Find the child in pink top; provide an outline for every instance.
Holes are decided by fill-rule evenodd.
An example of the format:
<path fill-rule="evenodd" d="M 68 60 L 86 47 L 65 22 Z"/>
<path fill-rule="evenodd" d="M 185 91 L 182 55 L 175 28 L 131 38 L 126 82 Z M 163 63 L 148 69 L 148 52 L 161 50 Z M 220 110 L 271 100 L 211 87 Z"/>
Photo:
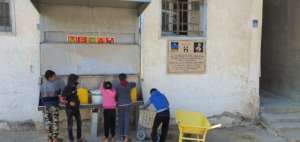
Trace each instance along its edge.
<path fill-rule="evenodd" d="M 103 99 L 104 117 L 104 124 L 105 138 L 104 142 L 108 142 L 108 139 L 110 133 L 113 140 L 115 135 L 115 130 L 116 112 L 116 91 L 113 89 L 112 84 L 111 82 L 107 81 L 103 83 L 101 83 L 100 90 Z"/>
<path fill-rule="evenodd" d="M 115 89 L 113 89 L 111 82 L 107 81 L 103 83 L 102 83 L 100 87 L 100 91 L 103 99 L 103 108 L 106 109 L 115 109 L 116 107 L 116 93 Z"/>

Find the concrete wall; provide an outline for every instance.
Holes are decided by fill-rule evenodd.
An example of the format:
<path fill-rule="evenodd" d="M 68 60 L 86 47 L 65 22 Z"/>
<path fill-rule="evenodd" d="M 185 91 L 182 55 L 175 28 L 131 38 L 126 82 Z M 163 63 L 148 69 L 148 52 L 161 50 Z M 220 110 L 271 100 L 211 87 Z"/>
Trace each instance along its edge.
<path fill-rule="evenodd" d="M 167 43 L 168 39 L 174 39 L 174 37 L 161 37 L 161 0 L 154 0 L 144 13 L 143 32 L 142 37 L 142 41 L 143 84 L 144 94 L 149 94 L 148 92 L 152 87 L 156 87 L 166 94 L 170 101 L 172 110 L 179 109 L 186 109 L 205 112 L 208 116 L 219 114 L 225 111 L 233 112 L 234 113 L 238 112 L 248 117 L 255 118 L 259 109 L 259 83 L 261 31 L 262 9 L 262 0 L 207 0 L 208 9 L 207 46 L 207 70 L 205 74 L 199 75 L 175 75 L 167 73 Z M 258 28 L 252 28 L 252 20 L 256 18 L 259 22 Z M 180 38 L 183 39 L 190 39 L 188 38 Z M 202 39 L 200 38 L 192 38 L 195 39 Z"/>
<path fill-rule="evenodd" d="M 0 33 L 0 63 L 1 67 L 0 76 L 0 120 L 21 121 L 27 120 L 31 119 L 36 121 L 41 120 L 41 114 L 37 111 L 39 88 L 38 84 L 39 80 L 39 33 L 37 28 L 37 24 L 39 20 L 39 16 L 37 12 L 29 0 L 12 0 L 15 8 L 15 13 L 16 29 L 15 33 Z"/>
<path fill-rule="evenodd" d="M 300 100 L 300 78 L 299 74 L 300 60 L 300 25 L 299 27 L 300 21 L 299 15 L 300 9 L 300 1 L 296 0 L 264 0 L 264 18 L 263 33 L 262 56 L 262 89 L 273 93 L 279 95 L 288 96 Z"/>
<path fill-rule="evenodd" d="M 162 90 L 170 99 L 172 110 L 179 108 L 202 111 L 209 115 L 219 114 L 225 111 L 236 112 L 240 112 L 246 116 L 253 117 L 257 114 L 259 106 L 259 95 L 258 97 L 259 84 L 258 80 L 259 74 L 261 18 L 262 0 L 227 0 L 226 2 L 222 0 L 209 0 L 208 5 L 207 70 L 206 74 L 200 75 L 171 75 L 166 73 L 167 45 L 167 38 L 160 36 L 160 23 L 161 21 L 160 0 L 154 0 L 144 13 L 144 27 L 142 55 L 143 57 L 143 84 L 144 94 L 148 94 L 149 88 L 156 87 Z M 39 22 L 39 15 L 29 0 L 14 0 L 16 12 L 16 35 L 6 34 L 0 33 L 0 45 L 1 49 L 0 56 L 1 67 L 0 76 L 0 116 L 0 120 L 21 121 L 31 119 L 35 121 L 41 121 L 41 113 L 37 111 L 38 99 L 38 93 L 39 89 L 38 85 L 40 73 L 39 58 L 39 32 L 36 27 Z M 257 29 L 251 27 L 251 19 L 258 19 L 260 23 Z"/>
<path fill-rule="evenodd" d="M 38 23 L 42 31 L 80 33 L 84 33 L 95 32 L 92 34 L 99 33 L 106 33 L 108 32 L 125 34 L 137 34 L 138 19 L 136 16 L 136 10 L 130 9 L 124 9 L 100 8 L 96 9 L 96 14 L 105 14 L 98 17 L 93 17 L 87 7 L 61 7 L 57 6 L 51 7 L 44 7 L 41 12 L 46 15 L 40 21 L 40 16 L 29 0 L 13 0 L 15 14 L 16 28 L 16 33 L 0 33 L 0 62 L 1 66 L 0 75 L 0 122 L 0 129 L 5 129 L 9 127 L 5 121 L 2 125 L 2 120 L 11 122 L 18 121 L 32 120 L 35 121 L 42 121 L 42 115 L 37 110 L 39 95 L 40 64 L 40 37 L 40 32 L 38 29 Z M 136 59 L 134 66 L 135 72 L 139 71 L 139 54 L 133 57 Z M 107 21 L 111 19 L 111 16 L 118 16 L 113 20 L 113 23 L 107 23 Z M 138 45 L 135 43 L 134 48 L 135 54 L 140 53 L 136 49 Z M 66 9 L 64 13 L 56 8 Z M 122 45 L 126 48 L 131 45 Z M 81 11 L 80 10 L 85 12 L 81 13 L 77 11 Z M 106 14 L 102 12 L 106 10 Z M 119 22 L 120 19 L 124 22 Z"/>
<path fill-rule="evenodd" d="M 41 69 L 42 73 L 49 68 L 55 70 L 58 74 L 62 75 L 71 73 L 75 73 L 83 75 L 100 74 L 118 74 L 122 72 L 130 74 L 138 74 L 140 71 L 140 47 L 138 44 L 138 22 L 137 9 L 116 8 L 104 7 L 95 7 L 64 5 L 53 5 L 49 4 L 40 6 L 41 20 L 40 28 L 47 35 L 45 40 L 47 44 L 42 44 L 41 65 L 42 63 Z M 81 35 L 85 35 L 115 37 L 117 44 L 111 45 L 94 45 L 52 44 L 53 43 L 59 43 L 65 41 L 70 34 Z M 56 56 L 56 60 L 52 58 Z"/>
<path fill-rule="evenodd" d="M 49 69 L 53 70 L 59 75 L 67 75 L 71 73 L 75 73 L 81 75 L 107 75 L 123 73 L 130 74 L 139 74 L 140 70 L 140 46 L 136 45 L 119 45 L 115 44 L 109 45 L 103 45 L 89 44 L 85 45 L 67 44 L 41 44 L 41 72 L 43 75 L 45 71 Z"/>
<path fill-rule="evenodd" d="M 56 31 L 79 32 L 89 32 L 112 33 L 136 33 L 138 23 L 137 10 L 133 9 L 118 8 L 100 7 L 75 6 L 70 5 L 64 6 L 66 5 L 40 5 L 41 15 L 41 23 L 43 31 Z"/>
<path fill-rule="evenodd" d="M 81 35 L 111 36 L 118 35 L 136 36 L 138 29 L 138 18 L 136 9 L 115 8 L 103 7 L 95 7 L 64 5 L 45 5 L 43 3 L 40 7 L 41 15 L 41 30 L 47 32 L 63 32 L 67 35 L 68 34 L 77 33 Z M 66 39 L 66 35 L 60 38 Z"/>

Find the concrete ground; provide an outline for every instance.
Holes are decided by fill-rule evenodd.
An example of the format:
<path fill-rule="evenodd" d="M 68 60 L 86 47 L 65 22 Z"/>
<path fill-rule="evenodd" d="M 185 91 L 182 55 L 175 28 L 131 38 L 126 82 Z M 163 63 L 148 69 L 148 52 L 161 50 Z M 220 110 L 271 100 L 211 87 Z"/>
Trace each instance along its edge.
<path fill-rule="evenodd" d="M 249 126 L 245 127 L 241 127 L 218 129 L 209 132 L 207 142 L 285 142 L 285 140 L 279 137 L 276 137 L 272 135 L 262 128 L 258 126 Z M 3 142 L 46 142 L 47 140 L 45 131 L 26 131 L 24 132 L 0 132 L 0 141 Z M 167 142 L 176 142 L 177 140 L 177 136 L 178 136 L 176 127 L 172 127 Z M 60 137 L 66 139 L 66 129 L 62 129 L 61 132 L 62 132 Z M 83 129 L 84 133 L 87 138 L 89 130 L 86 128 Z M 135 138 L 135 132 L 131 131 L 131 138 Z M 134 142 L 137 140 L 133 139 L 131 140 Z"/>
<path fill-rule="evenodd" d="M 208 142 L 286 142 L 286 140 L 280 137 L 277 137 L 271 134 L 261 127 L 259 126 L 249 126 L 245 127 L 239 127 L 222 129 L 218 129 L 214 130 L 208 134 Z"/>
<path fill-rule="evenodd" d="M 207 142 L 289 142 L 285 138 L 279 137 L 275 135 L 269 131 L 263 128 L 262 126 L 253 124 L 249 124 L 245 126 L 241 126 L 230 128 L 225 128 L 217 129 L 213 130 L 208 133 Z M 0 131 L 0 142 L 47 142 L 47 135 L 46 131 L 43 130 L 39 131 L 21 131 L 15 132 L 9 131 L 11 132 Z M 167 142 L 174 142 L 178 141 L 178 133 L 177 126 L 171 125 L 168 137 Z M 90 132 L 90 121 L 86 119 L 83 123 L 83 134 L 85 138 L 89 138 Z M 62 123 L 60 126 L 60 138 L 64 139 L 64 142 L 67 142 L 67 131 L 66 124 Z M 132 142 L 136 142 L 136 131 L 131 129 L 130 136 Z M 100 132 L 99 130 L 100 135 L 103 135 L 102 127 L 100 123 Z M 89 116 L 89 114 L 85 114 L 84 116 Z M 100 142 L 100 139 L 96 142 Z"/>
<path fill-rule="evenodd" d="M 282 137 L 288 140 L 288 142 L 299 142 L 300 140 L 300 102 L 296 100 L 290 99 L 284 96 L 277 96 L 268 92 L 264 91 L 261 91 L 261 119 L 262 123 L 268 130 L 274 134 Z"/>

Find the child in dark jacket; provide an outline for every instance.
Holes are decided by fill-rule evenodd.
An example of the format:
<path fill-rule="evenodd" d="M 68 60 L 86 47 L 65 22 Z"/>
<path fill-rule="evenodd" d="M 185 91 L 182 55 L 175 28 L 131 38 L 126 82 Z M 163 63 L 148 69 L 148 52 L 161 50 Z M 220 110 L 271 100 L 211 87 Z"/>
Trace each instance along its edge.
<path fill-rule="evenodd" d="M 77 124 L 77 141 L 79 142 L 83 142 L 83 139 L 81 133 L 81 123 L 82 125 L 80 111 L 79 109 L 80 103 L 79 99 L 77 95 L 77 88 L 78 84 L 79 76 L 78 76 L 74 74 L 70 74 L 68 78 L 68 82 L 66 87 L 64 89 L 63 94 L 62 94 L 65 100 L 66 106 L 67 121 L 68 127 L 68 133 L 69 141 L 72 142 L 74 141 L 73 130 L 72 132 L 73 126 L 73 117 L 75 117 Z"/>

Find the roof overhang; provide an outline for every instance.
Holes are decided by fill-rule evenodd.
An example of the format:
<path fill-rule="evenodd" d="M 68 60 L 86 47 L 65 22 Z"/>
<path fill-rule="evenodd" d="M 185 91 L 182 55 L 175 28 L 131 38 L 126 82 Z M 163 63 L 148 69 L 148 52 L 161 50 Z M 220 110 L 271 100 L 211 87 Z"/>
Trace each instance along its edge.
<path fill-rule="evenodd" d="M 150 5 L 151 0 L 31 0 L 31 1 L 39 12 L 40 8 L 40 6 L 41 4 L 46 5 L 62 5 L 79 6 L 98 7 L 105 7 L 122 8 L 137 9 L 138 11 L 138 15 L 140 15 L 148 5 L 149 3 Z"/>

